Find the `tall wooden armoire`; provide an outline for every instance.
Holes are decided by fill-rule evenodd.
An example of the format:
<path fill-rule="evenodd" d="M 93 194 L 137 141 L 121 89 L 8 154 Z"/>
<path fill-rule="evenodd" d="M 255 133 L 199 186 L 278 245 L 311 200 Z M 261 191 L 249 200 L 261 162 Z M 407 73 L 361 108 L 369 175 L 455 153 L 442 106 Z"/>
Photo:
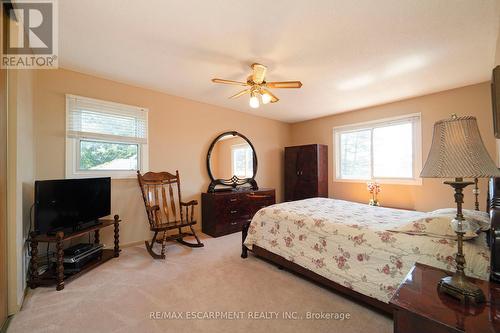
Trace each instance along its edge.
<path fill-rule="evenodd" d="M 311 144 L 309 145 L 285 147 L 285 201 L 292 201 L 315 197 L 328 197 L 328 145 Z"/>

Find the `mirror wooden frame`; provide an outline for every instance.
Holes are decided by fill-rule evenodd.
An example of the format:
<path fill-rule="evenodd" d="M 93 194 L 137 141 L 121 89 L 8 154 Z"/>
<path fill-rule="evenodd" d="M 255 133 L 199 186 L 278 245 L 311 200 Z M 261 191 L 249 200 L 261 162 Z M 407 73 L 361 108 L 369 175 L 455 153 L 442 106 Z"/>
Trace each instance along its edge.
<path fill-rule="evenodd" d="M 250 140 L 247 137 L 240 133 L 235 131 L 229 131 L 221 134 L 216 137 L 212 142 L 209 149 L 207 154 L 206 163 L 208 174 L 211 180 L 207 192 L 212 192 L 236 189 L 241 186 L 246 184 L 250 184 L 250 187 L 253 191 L 258 189 L 257 181 L 256 183 L 255 178 L 257 172 L 258 164 L 256 152 L 254 147 Z M 245 140 L 249 145 L 252 149 L 253 155 L 253 174 L 251 178 L 240 178 L 235 175 L 228 179 L 220 179 L 214 178 L 210 165 L 210 160 L 215 144 L 223 137 L 229 135 L 238 136 Z M 222 185 L 222 188 L 216 188 L 217 185 Z"/>

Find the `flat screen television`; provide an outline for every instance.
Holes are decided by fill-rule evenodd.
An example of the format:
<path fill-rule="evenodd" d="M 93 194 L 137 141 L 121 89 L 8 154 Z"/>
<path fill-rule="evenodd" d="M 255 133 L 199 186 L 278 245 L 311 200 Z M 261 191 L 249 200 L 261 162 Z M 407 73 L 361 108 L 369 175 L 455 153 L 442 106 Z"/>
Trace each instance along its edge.
<path fill-rule="evenodd" d="M 492 98 L 493 120 L 494 133 L 496 138 L 500 140 L 500 66 L 498 66 L 493 69 L 492 78 L 491 90 Z"/>
<path fill-rule="evenodd" d="M 51 234 L 61 231 L 67 234 L 99 223 L 97 219 L 110 215 L 111 197 L 111 179 L 107 177 L 105 178 L 69 179 L 59 180 L 47 180 L 35 182 L 35 198 L 34 213 L 35 231 L 41 234 Z"/>

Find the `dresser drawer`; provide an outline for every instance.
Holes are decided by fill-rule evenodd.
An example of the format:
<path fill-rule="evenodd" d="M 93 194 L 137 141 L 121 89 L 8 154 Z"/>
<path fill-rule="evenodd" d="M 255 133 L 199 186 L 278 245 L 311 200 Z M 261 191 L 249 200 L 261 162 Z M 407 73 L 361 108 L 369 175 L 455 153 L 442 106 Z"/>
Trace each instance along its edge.
<path fill-rule="evenodd" d="M 232 192 L 206 193 L 202 193 L 202 228 L 204 233 L 216 237 L 232 233 L 241 231 L 244 224 L 248 223 L 256 212 L 262 208 L 266 207 L 275 203 L 275 190 L 265 190 L 245 191 L 241 190 Z"/>
<path fill-rule="evenodd" d="M 247 208 L 243 203 L 238 206 L 235 205 L 223 207 L 216 211 L 215 214 L 216 219 L 220 220 L 222 224 L 226 222 L 224 221 L 235 220 L 244 219 L 248 219 L 250 214 Z"/>
<path fill-rule="evenodd" d="M 252 216 L 258 211 L 261 209 L 271 205 L 275 204 L 275 199 L 274 192 L 265 192 L 261 193 L 251 193 L 247 194 L 247 203 L 246 201 L 248 211 L 249 211 Z"/>
<path fill-rule="evenodd" d="M 243 195 L 247 198 L 256 197 L 264 199 L 270 199 L 274 200 L 275 198 L 275 192 L 273 191 L 253 191 L 245 194 Z"/>
<path fill-rule="evenodd" d="M 218 205 L 233 206 L 237 206 L 241 204 L 242 200 L 244 200 L 244 195 L 238 194 L 232 194 L 230 195 L 225 195 L 216 197 L 215 201 L 216 200 Z"/>
<path fill-rule="evenodd" d="M 245 198 L 248 200 L 255 202 L 261 202 L 259 201 L 266 202 L 274 202 L 275 200 L 275 196 L 274 192 L 251 192 L 247 194 L 245 194 Z"/>
<path fill-rule="evenodd" d="M 247 206 L 259 207 L 259 209 L 263 207 L 266 207 L 275 204 L 275 202 L 274 198 L 264 197 L 262 198 L 252 198 L 247 202 Z"/>

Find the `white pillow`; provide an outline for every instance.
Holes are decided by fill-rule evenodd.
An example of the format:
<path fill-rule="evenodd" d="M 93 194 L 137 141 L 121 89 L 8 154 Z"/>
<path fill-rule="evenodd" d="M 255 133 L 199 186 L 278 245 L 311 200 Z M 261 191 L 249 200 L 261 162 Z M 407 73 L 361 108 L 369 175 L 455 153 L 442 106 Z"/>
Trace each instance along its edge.
<path fill-rule="evenodd" d="M 464 218 L 468 221 L 474 222 L 480 226 L 481 231 L 486 231 L 490 229 L 490 217 L 488 213 L 480 211 L 470 210 L 464 209 L 463 212 Z M 456 208 L 445 208 L 439 209 L 428 213 L 431 215 L 438 216 L 449 216 L 452 220 L 456 215 Z"/>

